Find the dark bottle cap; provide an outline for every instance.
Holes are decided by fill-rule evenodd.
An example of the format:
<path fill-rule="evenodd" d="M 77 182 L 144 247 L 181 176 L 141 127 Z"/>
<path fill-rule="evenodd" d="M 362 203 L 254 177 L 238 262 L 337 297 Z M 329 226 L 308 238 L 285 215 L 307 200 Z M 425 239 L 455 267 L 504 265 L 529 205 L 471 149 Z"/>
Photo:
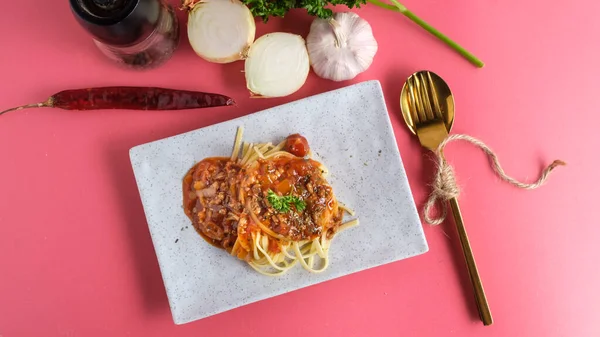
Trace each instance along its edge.
<path fill-rule="evenodd" d="M 108 45 L 121 46 L 125 46 L 134 44 L 143 40 L 152 33 L 159 19 L 161 10 L 160 0 L 70 0 L 70 5 L 73 13 L 80 25 L 84 28 L 97 40 Z"/>

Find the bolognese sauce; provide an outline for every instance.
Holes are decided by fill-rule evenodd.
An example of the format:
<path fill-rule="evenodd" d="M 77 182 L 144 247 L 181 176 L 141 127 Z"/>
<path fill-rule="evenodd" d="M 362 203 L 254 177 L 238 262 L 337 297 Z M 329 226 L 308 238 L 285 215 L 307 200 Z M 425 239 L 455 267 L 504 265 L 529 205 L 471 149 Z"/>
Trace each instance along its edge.
<path fill-rule="evenodd" d="M 261 153 L 259 149 L 246 145 L 242 158 L 236 157 L 237 149 L 231 157 L 213 157 L 202 160 L 188 171 L 183 180 L 183 197 L 185 214 L 190 218 L 196 231 L 209 243 L 247 261 L 261 261 L 260 256 L 272 255 L 283 261 L 293 245 L 297 256 L 305 255 L 299 249 L 299 244 L 317 242 L 323 255 L 325 241 L 333 237 L 342 224 L 343 212 L 337 201 L 332 188 L 324 177 L 325 169 L 319 162 L 309 158 L 310 148 L 305 137 L 294 133 L 278 146 L 268 145 L 263 147 L 273 149 Z M 275 262 L 270 261 L 271 265 L 281 269 Z"/>
<path fill-rule="evenodd" d="M 241 166 L 227 158 L 214 157 L 205 159 L 195 165 L 186 175 L 183 182 L 183 192 L 185 213 L 192 221 L 194 227 L 205 240 L 214 245 L 228 250 L 232 248 L 237 236 L 237 225 L 244 206 L 236 199 L 238 182 L 241 177 Z"/>
<path fill-rule="evenodd" d="M 246 192 L 253 212 L 257 215 L 260 222 L 279 235 L 294 241 L 309 240 L 322 235 L 322 232 L 341 224 L 341 215 L 332 188 L 323 177 L 324 172 L 320 163 L 311 159 L 288 157 L 282 157 L 277 159 L 265 160 L 259 159 L 253 168 L 249 169 L 247 173 L 247 178 L 250 182 Z M 305 205 L 304 209 L 300 211 L 292 204 L 290 211 L 284 213 L 276 210 L 267 198 L 269 190 L 281 197 L 285 196 L 294 197 Z"/>

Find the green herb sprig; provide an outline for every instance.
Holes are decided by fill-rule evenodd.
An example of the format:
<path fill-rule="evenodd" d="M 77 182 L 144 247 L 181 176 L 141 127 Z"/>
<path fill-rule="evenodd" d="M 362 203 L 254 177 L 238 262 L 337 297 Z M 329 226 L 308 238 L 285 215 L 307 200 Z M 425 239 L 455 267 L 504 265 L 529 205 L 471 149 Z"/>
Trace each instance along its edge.
<path fill-rule="evenodd" d="M 270 189 L 267 194 L 267 199 L 274 209 L 282 213 L 286 213 L 290 211 L 290 206 L 293 204 L 298 212 L 303 212 L 306 207 L 306 203 L 298 197 L 290 195 L 284 196 L 279 196 Z"/>
<path fill-rule="evenodd" d="M 359 8 L 361 4 L 366 4 L 368 0 L 242 0 L 250 9 L 253 15 L 262 18 L 264 22 L 268 21 L 269 17 L 282 17 L 290 10 L 294 8 L 302 8 L 306 10 L 309 15 L 325 19 L 330 18 L 333 14 L 332 10 L 324 7 L 328 5 L 344 5 L 350 8 L 356 7 Z"/>

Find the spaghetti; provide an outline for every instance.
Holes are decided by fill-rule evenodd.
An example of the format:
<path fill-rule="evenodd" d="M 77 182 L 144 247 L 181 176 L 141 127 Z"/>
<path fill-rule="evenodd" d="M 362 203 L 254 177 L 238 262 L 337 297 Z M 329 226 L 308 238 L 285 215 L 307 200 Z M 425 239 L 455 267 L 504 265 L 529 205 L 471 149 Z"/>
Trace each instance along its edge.
<path fill-rule="evenodd" d="M 242 142 L 243 128 L 239 127 L 237 132 L 231 157 L 213 157 L 202 160 L 189 170 L 183 180 L 184 209 L 197 231 L 207 242 L 226 251 L 247 263 L 259 273 L 271 276 L 281 275 L 299 263 L 307 271 L 318 273 L 325 270 L 329 264 L 328 254 L 331 241 L 338 232 L 358 224 L 358 218 L 342 224 L 344 212 L 354 216 L 352 210 L 338 203 L 332 188 L 325 179 L 327 171 L 323 165 L 311 158 L 311 151 L 305 138 L 298 134 L 291 135 L 279 144 L 265 143 L 253 144 Z"/>

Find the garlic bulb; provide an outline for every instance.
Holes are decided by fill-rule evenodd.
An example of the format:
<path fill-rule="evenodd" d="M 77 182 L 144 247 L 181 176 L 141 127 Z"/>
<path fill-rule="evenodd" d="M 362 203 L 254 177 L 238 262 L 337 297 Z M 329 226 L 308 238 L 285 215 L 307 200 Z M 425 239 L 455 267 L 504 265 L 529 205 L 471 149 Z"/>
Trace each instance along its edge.
<path fill-rule="evenodd" d="M 188 21 L 188 36 L 191 46 L 198 55 L 208 61 L 216 63 L 228 63 L 243 59 L 245 52 L 254 40 L 256 28 L 254 18 L 247 6 L 237 0 L 185 0 L 183 6 L 190 10 Z"/>
<path fill-rule="evenodd" d="M 335 13 L 332 19 L 315 19 L 311 25 L 310 32 L 307 38 L 307 47 L 312 67 L 318 76 L 335 81 L 342 81 L 352 79 L 369 68 L 378 49 L 378 45 L 373 35 L 372 29 L 368 22 L 351 12 Z"/>
<path fill-rule="evenodd" d="M 254 95 L 265 97 L 282 97 L 296 92 L 306 82 L 310 67 L 309 57 L 304 40 L 301 36 L 288 33 L 277 32 L 264 35 L 256 40 L 249 49 L 247 58 L 245 62 L 245 72 L 247 87 Z"/>

